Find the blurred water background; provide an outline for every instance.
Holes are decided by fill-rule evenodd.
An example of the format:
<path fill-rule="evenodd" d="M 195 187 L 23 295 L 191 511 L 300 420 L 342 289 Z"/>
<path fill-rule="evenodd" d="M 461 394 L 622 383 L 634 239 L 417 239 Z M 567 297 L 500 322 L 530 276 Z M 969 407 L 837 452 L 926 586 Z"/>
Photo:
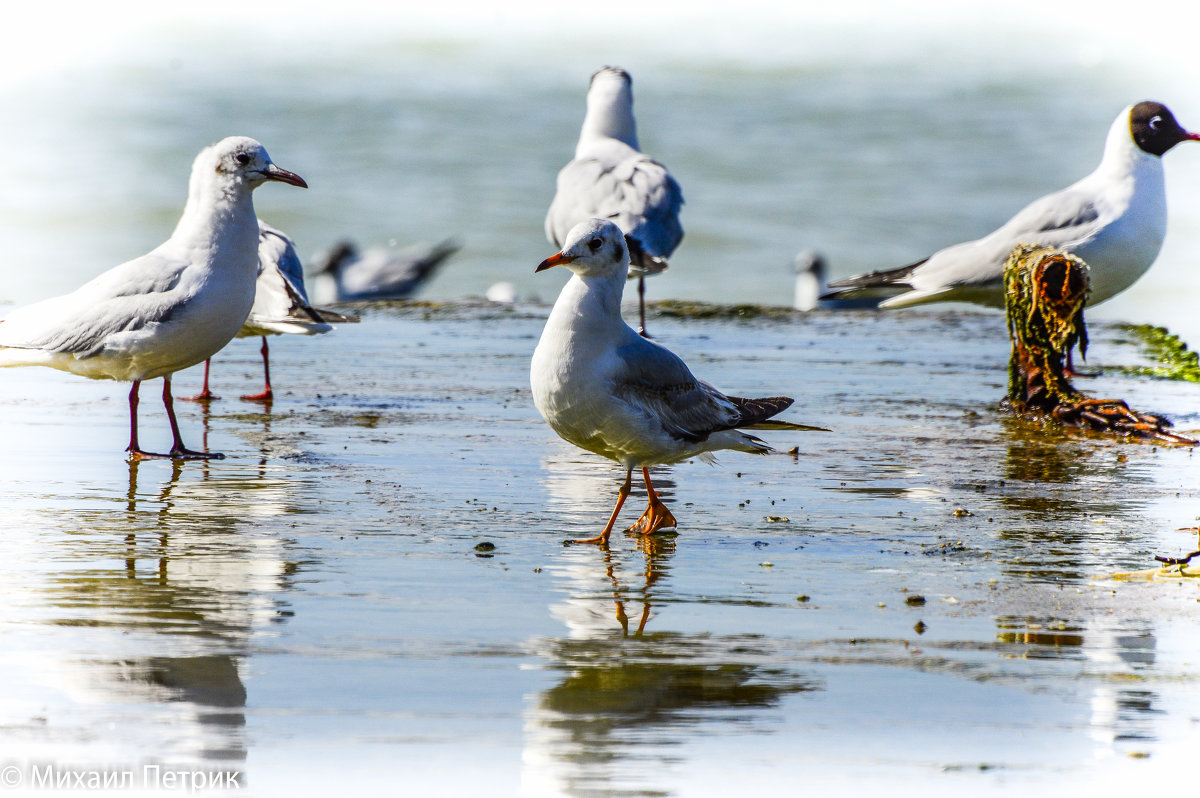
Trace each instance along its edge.
<path fill-rule="evenodd" d="M 532 281 L 532 266 L 550 253 L 541 228 L 557 171 L 574 152 L 589 74 L 601 64 L 616 63 L 632 71 L 642 148 L 667 164 L 684 187 L 686 237 L 668 274 L 652 283 L 651 297 L 787 304 L 795 252 L 813 246 L 828 254 L 835 276 L 908 263 L 942 246 L 988 232 L 1033 198 L 1073 182 L 1098 164 L 1108 125 L 1125 104 L 1153 97 L 1169 104 L 1186 127 L 1200 128 L 1200 115 L 1182 30 L 1165 15 L 1129 15 L 1127 5 L 1082 2 L 977 4 L 852 2 L 839 4 L 693 3 L 683 12 L 674 4 L 446 3 L 385 9 L 363 2 L 342 3 L 336 13 L 308 4 L 196 4 L 170 9 L 130 2 L 63 14 L 53 5 L 30 10 L 30 21 L 0 33 L 0 147 L 6 155 L 0 190 L 0 301 L 22 303 L 69 290 L 96 273 L 158 244 L 172 228 L 184 199 L 190 161 L 202 146 L 231 133 L 262 139 L 278 163 L 308 178 L 310 192 L 262 190 L 256 200 L 260 215 L 291 233 L 308 259 L 345 236 L 365 245 L 459 237 L 465 248 L 424 294 L 437 300 L 482 295 L 494 281 L 512 281 L 522 296 L 551 299 L 554 291 Z M 1191 341 L 1200 337 L 1189 299 L 1199 285 L 1190 257 L 1200 243 L 1200 147 L 1184 145 L 1166 155 L 1171 228 L 1159 262 L 1132 290 L 1095 311 L 1095 316 L 1168 325 Z"/>

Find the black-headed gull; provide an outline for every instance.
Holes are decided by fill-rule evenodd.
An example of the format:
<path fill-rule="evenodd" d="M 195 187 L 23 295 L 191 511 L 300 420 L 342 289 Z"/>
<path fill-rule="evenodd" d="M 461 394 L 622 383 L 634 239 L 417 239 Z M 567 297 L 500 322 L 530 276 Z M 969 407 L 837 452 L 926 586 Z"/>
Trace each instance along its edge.
<path fill-rule="evenodd" d="M 130 452 L 132 457 L 210 458 L 223 455 L 189 450 L 182 443 L 171 396 L 171 374 L 202 362 L 223 348 L 240 330 L 254 302 L 258 257 L 258 226 L 252 199 L 253 190 L 269 180 L 307 188 L 302 177 L 274 165 L 261 143 L 246 137 L 229 137 L 202 150 L 193 163 L 187 202 L 180 220 L 169 239 L 149 253 L 108 270 L 70 294 L 45 300 L 13 311 L 0 325 L 0 366 L 43 365 L 91 378 L 130 381 Z M 174 443 L 168 456 L 145 452 L 138 444 L 137 406 L 141 381 L 159 377 L 164 379 L 163 397 Z"/>
<path fill-rule="evenodd" d="M 938 301 L 963 301 L 1004 308 L 1003 267 L 1007 256 L 1019 244 L 1034 244 L 1063 249 L 1083 259 L 1091 268 L 1092 288 L 1089 304 L 1101 303 L 1129 287 L 1149 268 L 1159 253 L 1166 232 L 1167 214 L 1162 155 L 1180 142 L 1200 140 L 1200 136 L 1182 129 L 1167 106 L 1146 100 L 1123 109 L 1110 128 L 1101 162 L 1095 171 L 1069 187 L 1036 200 L 994 232 L 982 238 L 943 249 L 924 260 L 902 268 L 856 276 L 831 283 L 824 299 L 871 297 L 882 299 L 880 308 L 902 307 Z"/>
<path fill-rule="evenodd" d="M 545 233 L 553 245 L 562 247 L 573 226 L 592 217 L 613 221 L 625 234 L 632 259 L 630 274 L 638 277 L 640 333 L 645 334 L 644 277 L 667 269 L 666 261 L 684 237 L 679 215 L 684 200 L 678 183 L 663 165 L 640 152 L 633 113 L 632 80 L 626 70 L 607 65 L 592 75 L 587 98 L 587 109 L 573 160 L 558 172 L 556 193 L 545 220 Z"/>
<path fill-rule="evenodd" d="M 254 305 L 236 338 L 261 336 L 265 388 L 260 394 L 242 396 L 242 400 L 268 402 L 274 399 L 271 385 L 267 336 L 281 334 L 315 335 L 329 332 L 334 324 L 360 322 L 359 317 L 311 306 L 305 290 L 303 266 L 292 241 L 286 234 L 259 219 L 258 275 L 256 280 Z M 205 361 L 204 381 L 201 393 L 187 399 L 204 402 L 220 399 L 210 391 L 210 359 Z"/>
<path fill-rule="evenodd" d="M 828 268 L 826 259 L 819 251 L 812 249 L 799 251 L 794 260 L 795 277 L 793 309 L 803 311 L 810 311 L 819 308 L 819 298 L 826 286 Z"/>
<path fill-rule="evenodd" d="M 793 404 L 790 397 L 747 399 L 728 396 L 694 377 L 683 361 L 668 349 L 639 335 L 621 319 L 620 304 L 630 262 L 624 234 L 615 224 L 599 218 L 581 222 L 567 234 L 562 251 L 540 263 L 535 272 L 563 264 L 574 273 L 554 305 L 531 361 L 531 386 L 536 407 L 555 432 L 572 444 L 620 463 L 628 472 L 615 509 L 601 535 L 581 542 L 605 544 L 630 489 L 632 470 L 641 467 L 649 499 L 648 508 L 630 530 L 648 535 L 677 522 L 652 488 L 648 467 L 696 457 L 711 462 L 714 450 L 732 449 L 761 455 L 773 451 L 761 440 L 739 429 L 820 429 L 769 419 Z"/>
<path fill-rule="evenodd" d="M 313 260 L 311 267 L 314 302 L 325 303 L 401 300 L 411 298 L 460 247 L 452 238 L 432 246 L 420 245 L 400 249 L 392 246 L 371 248 L 361 253 L 350 241 L 341 242 L 330 251 Z"/>

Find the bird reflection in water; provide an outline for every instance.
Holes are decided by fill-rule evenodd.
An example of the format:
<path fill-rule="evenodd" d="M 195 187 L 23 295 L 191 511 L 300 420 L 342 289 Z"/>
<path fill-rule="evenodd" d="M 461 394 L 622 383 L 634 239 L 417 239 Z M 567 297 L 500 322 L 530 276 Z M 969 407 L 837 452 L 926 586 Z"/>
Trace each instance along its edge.
<path fill-rule="evenodd" d="M 1086 720 L 1088 735 L 1106 750 L 1153 740 L 1160 734 L 1158 726 L 1164 715 L 1161 695 L 1139 677 L 1155 668 L 1160 632 L 1150 625 L 1126 621 L 1114 623 L 1112 617 L 1106 615 L 1098 618 L 1013 615 L 997 617 L 997 640 L 1005 656 L 1031 660 L 1079 662 L 1091 678 L 1081 681 L 1089 693 L 1090 717 Z"/>
<path fill-rule="evenodd" d="M 220 469 L 205 462 L 130 460 L 127 486 L 114 485 L 111 504 L 91 504 L 68 515 L 57 551 L 58 568 L 45 581 L 46 626 L 70 636 L 80 653 L 45 662 L 42 670 L 58 676 L 53 689 L 67 701 L 47 728 L 54 735 L 70 734 L 74 729 L 112 729 L 94 745 L 111 745 L 114 740 L 131 751 L 154 750 L 165 760 L 223 762 L 245 760 L 249 748 L 245 734 L 247 689 L 241 678 L 254 636 L 270 625 L 286 622 L 292 615 L 287 596 L 299 565 L 289 557 L 289 542 L 252 519 L 281 516 L 293 511 L 294 480 L 272 478 L 251 462 L 226 461 Z"/>
<path fill-rule="evenodd" d="M 636 540 L 637 546 L 644 557 L 643 581 L 637 592 L 637 599 L 641 605 L 641 612 L 634 636 L 642 636 L 651 613 L 652 605 L 652 591 L 655 585 L 669 570 L 668 561 L 675 552 L 676 535 L 672 533 L 646 536 L 628 530 L 627 535 Z M 622 585 L 617 563 L 613 559 L 612 553 L 606 545 L 602 550 L 606 576 L 612 585 L 616 617 L 625 637 L 629 637 L 629 618 L 624 604 L 632 597 L 629 590 Z"/>

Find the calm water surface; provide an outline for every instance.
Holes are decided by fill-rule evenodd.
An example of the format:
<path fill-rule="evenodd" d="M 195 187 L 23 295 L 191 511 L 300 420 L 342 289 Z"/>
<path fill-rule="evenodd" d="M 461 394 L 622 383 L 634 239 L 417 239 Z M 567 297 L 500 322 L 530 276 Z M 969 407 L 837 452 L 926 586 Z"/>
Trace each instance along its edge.
<path fill-rule="evenodd" d="M 1197 466 L 1190 452 L 1044 431 L 997 413 L 1007 348 L 1000 318 L 991 313 L 823 314 L 746 321 L 655 318 L 654 330 L 704 377 L 733 392 L 784 391 L 798 398 L 791 417 L 830 427 L 834 433 L 770 434 L 781 454 L 659 468 L 661 489 L 680 520 L 679 534 L 644 542 L 616 534 L 610 551 L 562 545 L 603 525 L 620 481 L 619 468 L 562 444 L 535 414 L 527 387 L 527 366 L 546 308 L 369 308 L 364 323 L 313 339 L 276 339 L 277 401 L 267 410 L 232 398 L 257 385 L 257 345 L 240 341 L 213 364 L 217 404 L 181 408 L 185 437 L 230 455 L 213 463 L 125 463 L 125 388 L 34 369 L 12 370 L 0 384 L 0 580 L 3 584 L 0 729 L 5 764 L 236 769 L 253 795 L 320 794 L 348 783 L 384 788 L 400 779 L 427 795 L 714 795 L 795 780 L 826 787 L 889 787 L 900 794 L 952 794 L 1143 783 L 1184 764 L 1197 730 L 1195 583 L 1110 581 L 1109 574 L 1153 567 L 1153 554 L 1191 551 L 1195 539 Z M 1182 429 L 1200 429 L 1193 387 L 1101 376 L 1084 388 L 1170 414 Z M 1118 331 L 1096 323 L 1095 364 L 1140 362 Z M 157 409 L 144 415 L 145 442 L 166 444 L 165 420 Z M 179 376 L 177 394 L 198 386 L 198 372 Z"/>

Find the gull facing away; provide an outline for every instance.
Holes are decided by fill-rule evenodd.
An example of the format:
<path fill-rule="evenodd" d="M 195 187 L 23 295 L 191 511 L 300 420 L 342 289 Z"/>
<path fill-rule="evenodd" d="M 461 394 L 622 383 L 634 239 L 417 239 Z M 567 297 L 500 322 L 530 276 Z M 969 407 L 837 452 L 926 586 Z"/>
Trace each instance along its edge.
<path fill-rule="evenodd" d="M 874 297 L 882 300 L 879 307 L 892 308 L 942 301 L 963 301 L 1004 308 L 1003 268 L 1008 255 L 1019 244 L 1041 245 L 1068 251 L 1088 263 L 1093 284 L 1088 304 L 1101 303 L 1129 287 L 1152 265 L 1160 250 L 1168 227 L 1162 155 L 1182 141 L 1200 141 L 1200 135 L 1184 131 L 1166 105 L 1145 100 L 1122 110 L 1109 129 L 1101 163 L 1092 173 L 1067 188 L 1034 201 L 997 230 L 980 239 L 944 248 L 926 259 L 898 269 L 870 273 L 833 282 L 822 299 Z"/>
<path fill-rule="evenodd" d="M 334 323 L 355 323 L 361 321 L 357 316 L 341 314 L 331 310 L 310 305 L 305 291 L 303 267 L 292 241 L 286 234 L 259 219 L 258 269 L 253 306 L 236 338 L 261 336 L 265 388 L 260 394 L 242 396 L 242 400 L 268 402 L 273 400 L 269 362 L 268 335 L 287 334 L 312 335 L 330 332 Z M 209 382 L 211 358 L 205 361 L 204 381 L 201 393 L 187 400 L 204 402 L 220 399 L 211 392 Z"/>
<path fill-rule="evenodd" d="M 628 472 L 615 509 L 600 536 L 575 542 L 606 544 L 631 486 L 632 469 L 641 468 L 648 495 L 648 507 L 630 530 L 647 536 L 677 523 L 652 487 L 648 467 L 697 457 L 711 463 L 713 451 L 731 449 L 762 455 L 773 451 L 765 442 L 739 429 L 817 430 L 821 428 L 770 420 L 794 402 L 786 396 L 750 399 L 728 396 L 694 377 L 683 361 L 666 348 L 639 335 L 621 319 L 620 306 L 630 260 L 623 233 L 615 224 L 600 218 L 580 222 L 567 236 L 562 251 L 539 264 L 535 273 L 562 264 L 573 272 L 551 312 L 531 362 L 531 385 L 535 406 L 554 431 L 570 443 L 620 463 Z"/>
<path fill-rule="evenodd" d="M 193 164 L 187 201 L 180 221 L 168 240 L 147 254 L 110 269 L 69 294 L 16 309 L 0 323 L 0 366 L 42 365 L 92 378 L 133 382 L 129 397 L 131 458 L 168 457 L 179 459 L 220 458 L 222 454 L 191 451 L 183 445 L 174 411 L 171 390 L 171 374 L 206 360 L 226 345 L 239 332 L 254 302 L 258 259 L 258 227 L 252 199 L 253 190 L 269 180 L 307 188 L 302 177 L 274 165 L 262 144 L 248 137 L 229 137 L 200 151 Z M 139 447 L 137 413 L 141 381 L 163 377 L 163 400 L 173 436 L 173 447 L 167 455 L 146 452 Z"/>
<path fill-rule="evenodd" d="M 684 237 L 679 214 L 684 201 L 679 185 L 663 165 L 640 152 L 633 113 L 632 79 L 625 70 L 607 65 L 592 75 L 587 98 L 587 108 L 574 157 L 558 174 L 556 192 L 545 221 L 545 232 L 551 243 L 562 248 L 572 227 L 592 217 L 611 220 L 624 232 L 631 259 L 630 274 L 638 277 L 640 334 L 645 335 L 644 277 L 665 271 L 668 259 Z"/>
<path fill-rule="evenodd" d="M 328 253 L 318 257 L 312 265 L 314 301 L 322 303 L 399 300 L 411 298 L 461 246 L 452 238 L 431 246 L 425 245 L 398 249 L 391 247 L 373 247 L 362 253 L 349 241 L 341 242 Z"/>

